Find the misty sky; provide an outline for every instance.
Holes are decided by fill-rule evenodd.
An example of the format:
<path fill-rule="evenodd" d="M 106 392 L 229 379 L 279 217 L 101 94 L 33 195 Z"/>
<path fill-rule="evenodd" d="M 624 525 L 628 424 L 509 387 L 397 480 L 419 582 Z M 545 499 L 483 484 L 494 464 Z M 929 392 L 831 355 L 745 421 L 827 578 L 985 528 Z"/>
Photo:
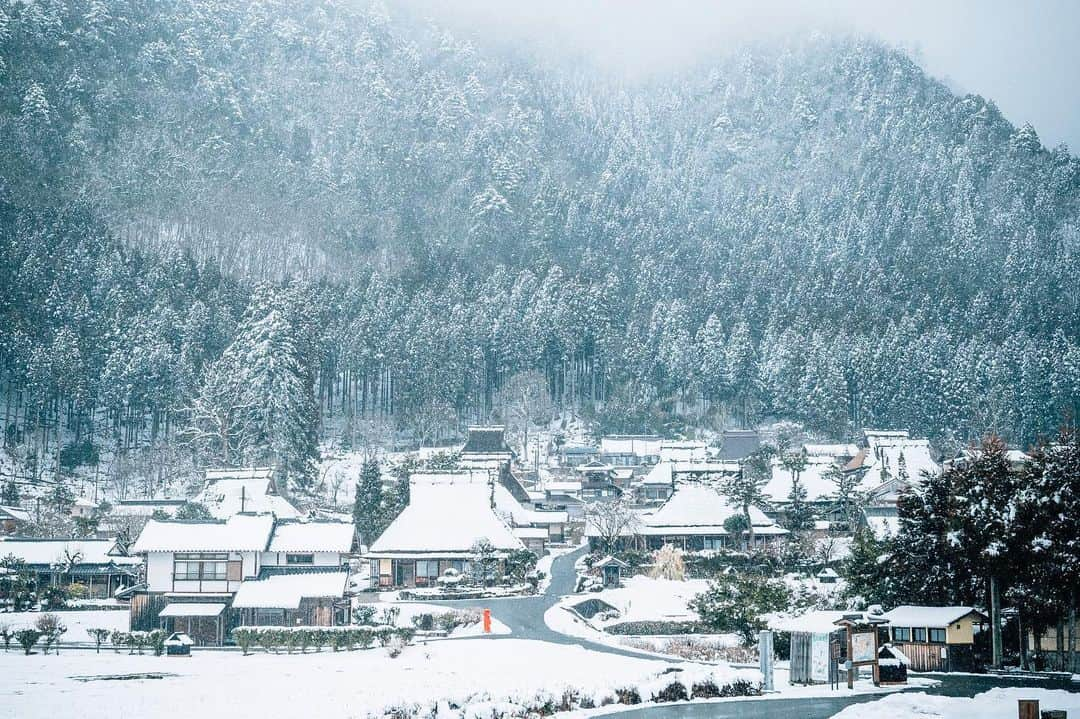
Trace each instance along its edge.
<path fill-rule="evenodd" d="M 946 82 L 957 92 L 972 92 L 994 100 L 1013 124 L 1032 123 L 1048 148 L 1065 141 L 1075 155 L 1080 148 L 1080 0 L 909 0 L 905 2 L 875 2 L 871 0 L 652 0 L 547 0 L 532 2 L 521 0 L 403 0 L 464 30 L 493 40 L 512 43 L 535 41 L 549 50 L 560 47 L 587 52 L 605 66 L 633 73 L 655 72 L 699 59 L 720 47 L 771 35 L 838 29 L 870 34 L 911 51 L 926 70 Z"/>

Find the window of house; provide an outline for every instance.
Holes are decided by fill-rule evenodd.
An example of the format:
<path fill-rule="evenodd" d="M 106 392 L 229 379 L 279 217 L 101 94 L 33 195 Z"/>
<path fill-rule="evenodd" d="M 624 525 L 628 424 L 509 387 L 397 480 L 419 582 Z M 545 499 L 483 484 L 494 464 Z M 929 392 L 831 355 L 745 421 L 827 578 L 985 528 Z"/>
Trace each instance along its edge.
<path fill-rule="evenodd" d="M 937 643 L 946 643 L 946 633 L 945 629 L 939 628 L 929 628 L 929 641 Z"/>
<path fill-rule="evenodd" d="M 418 560 L 416 563 L 416 576 L 434 579 L 439 576 L 439 565 L 438 561 Z"/>
<path fill-rule="evenodd" d="M 314 564 L 314 554 L 286 554 L 286 565 L 307 565 Z"/>
<path fill-rule="evenodd" d="M 703 548 L 706 550 L 719 550 L 724 548 L 724 539 L 721 537 L 704 537 L 704 544 Z"/>
<path fill-rule="evenodd" d="M 911 640 L 910 628 L 902 627 L 893 627 L 893 640 L 899 642 L 905 642 Z"/>
<path fill-rule="evenodd" d="M 925 628 L 912 628 L 912 640 L 916 642 L 927 642 L 927 634 Z"/>
<path fill-rule="evenodd" d="M 228 571 L 228 553 L 201 553 L 199 554 L 174 554 L 174 580 L 226 580 Z"/>

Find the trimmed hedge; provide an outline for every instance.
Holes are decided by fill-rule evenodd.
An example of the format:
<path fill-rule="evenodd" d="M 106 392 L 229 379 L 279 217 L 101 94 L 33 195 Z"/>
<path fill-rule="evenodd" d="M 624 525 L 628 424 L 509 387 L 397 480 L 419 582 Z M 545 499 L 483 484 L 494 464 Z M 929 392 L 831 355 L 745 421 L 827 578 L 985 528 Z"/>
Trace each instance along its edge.
<path fill-rule="evenodd" d="M 353 626 L 328 627 L 292 627 L 246 626 L 232 629 L 232 638 L 247 655 L 256 644 L 268 652 L 279 653 L 282 649 L 291 654 L 297 649 L 304 654 L 310 647 L 320 652 L 325 647 L 330 647 L 333 651 L 367 649 L 377 643 L 381 646 L 388 646 L 395 638 L 407 645 L 415 637 L 415 630 L 407 627 L 377 626 Z"/>
<path fill-rule="evenodd" d="M 620 623 L 608 626 L 603 630 L 611 634 L 624 635 L 669 635 L 692 634 L 703 634 L 712 633 L 711 629 L 700 623 L 696 622 L 635 621 Z"/>

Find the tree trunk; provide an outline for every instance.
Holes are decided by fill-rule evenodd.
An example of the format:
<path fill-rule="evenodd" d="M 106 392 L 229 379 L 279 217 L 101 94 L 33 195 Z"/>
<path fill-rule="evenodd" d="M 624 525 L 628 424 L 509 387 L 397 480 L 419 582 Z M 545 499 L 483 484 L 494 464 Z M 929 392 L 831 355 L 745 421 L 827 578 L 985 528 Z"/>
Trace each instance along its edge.
<path fill-rule="evenodd" d="M 752 551 L 754 544 L 755 534 L 749 509 L 749 505 L 744 505 L 743 510 L 747 525 L 747 552 Z"/>
<path fill-rule="evenodd" d="M 1003 654 L 1000 621 L 1000 595 L 997 581 L 995 576 L 991 575 L 990 579 L 991 621 L 992 666 L 996 668 L 1000 668 L 1002 664 Z"/>
<path fill-rule="evenodd" d="M 1076 591 L 1074 589 L 1070 594 L 1070 599 L 1068 623 L 1069 639 L 1068 637 L 1069 665 L 1068 671 L 1072 672 L 1076 671 L 1077 665 L 1077 611 L 1076 607 L 1077 601 Z"/>

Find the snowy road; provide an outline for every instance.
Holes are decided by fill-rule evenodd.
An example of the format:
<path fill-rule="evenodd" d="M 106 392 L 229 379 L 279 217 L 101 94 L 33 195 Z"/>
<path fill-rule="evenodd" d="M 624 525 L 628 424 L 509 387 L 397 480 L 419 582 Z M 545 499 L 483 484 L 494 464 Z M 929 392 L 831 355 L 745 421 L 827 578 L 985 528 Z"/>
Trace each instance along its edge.
<path fill-rule="evenodd" d="M 736 700 L 711 703 L 673 704 L 647 707 L 604 715 L 612 719 L 722 719 L 730 717 L 745 719 L 827 719 L 846 707 L 882 699 L 880 694 L 849 695 L 842 689 L 837 691 L 837 696 L 755 700 Z M 1004 677 L 959 675 L 933 675 L 942 682 L 934 687 L 919 687 L 915 690 L 929 694 L 956 697 L 971 697 L 996 687 L 1021 687 L 1064 690 L 1080 694 L 1080 684 L 1067 682 L 1055 682 L 1031 680 L 1012 680 Z"/>
<path fill-rule="evenodd" d="M 545 613 L 557 603 L 562 596 L 572 593 L 576 582 L 575 561 L 587 552 L 587 548 L 583 547 L 553 560 L 551 571 L 551 581 L 545 593 L 534 597 L 502 598 L 475 600 L 443 601 L 439 603 L 459 607 L 489 608 L 494 616 L 509 627 L 513 638 L 536 640 L 559 644 L 580 646 L 593 651 L 630 657 L 657 658 L 650 654 L 599 643 L 557 632 L 546 625 L 544 618 Z M 678 658 L 665 658 L 670 663 L 680 663 Z"/>

